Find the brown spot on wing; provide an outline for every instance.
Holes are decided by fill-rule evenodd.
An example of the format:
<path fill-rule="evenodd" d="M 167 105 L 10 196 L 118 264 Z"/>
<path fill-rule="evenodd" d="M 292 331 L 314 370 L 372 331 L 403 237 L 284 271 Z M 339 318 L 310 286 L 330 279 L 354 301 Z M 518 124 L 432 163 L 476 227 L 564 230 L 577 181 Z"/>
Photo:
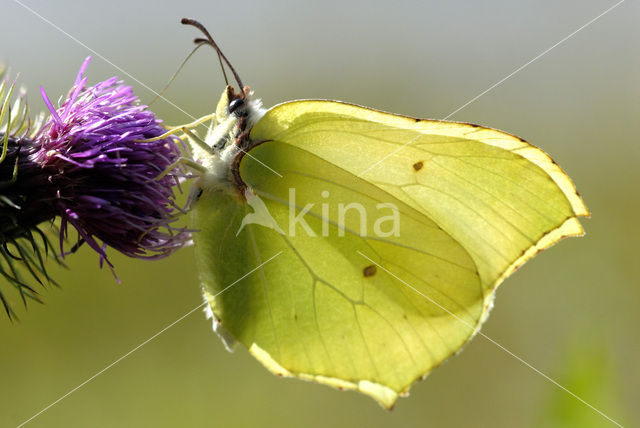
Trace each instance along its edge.
<path fill-rule="evenodd" d="M 417 171 L 421 170 L 423 167 L 424 166 L 424 162 L 423 161 L 419 161 L 414 164 L 413 165 L 414 170 Z"/>
<path fill-rule="evenodd" d="M 376 274 L 377 270 L 377 269 L 375 265 L 369 265 L 363 269 L 363 275 L 366 277 L 370 277 Z"/>

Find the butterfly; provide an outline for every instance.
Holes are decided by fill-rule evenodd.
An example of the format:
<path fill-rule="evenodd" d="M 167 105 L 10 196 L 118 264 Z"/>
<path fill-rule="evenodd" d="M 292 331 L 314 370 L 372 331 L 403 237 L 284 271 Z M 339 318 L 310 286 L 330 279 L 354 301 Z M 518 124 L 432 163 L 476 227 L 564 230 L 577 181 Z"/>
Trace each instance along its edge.
<path fill-rule="evenodd" d="M 526 261 L 563 238 L 584 234 L 577 217 L 590 215 L 571 180 L 547 154 L 518 137 L 495 129 L 467 123 L 409 118 L 339 101 L 317 100 L 290 101 L 266 109 L 242 81 L 201 24 L 187 19 L 182 22 L 200 28 L 207 38 L 195 41 L 212 45 L 233 72 L 240 89 L 225 87 L 204 142 L 189 132 L 193 158 L 199 172 L 192 211 L 196 257 L 208 313 L 228 349 L 239 342 L 271 372 L 365 393 L 389 409 L 413 384 L 462 348 L 478 331 L 490 312 L 498 285 Z"/>

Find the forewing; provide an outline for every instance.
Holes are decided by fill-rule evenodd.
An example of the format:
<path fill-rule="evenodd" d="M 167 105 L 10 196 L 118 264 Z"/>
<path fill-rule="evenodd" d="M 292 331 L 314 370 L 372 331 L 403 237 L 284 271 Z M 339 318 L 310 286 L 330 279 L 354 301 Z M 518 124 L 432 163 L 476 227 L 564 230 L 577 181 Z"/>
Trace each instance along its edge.
<path fill-rule="evenodd" d="M 343 103 L 319 100 L 290 102 L 274 107 L 252 128 L 251 137 L 256 140 L 270 139 L 305 150 L 371 183 L 424 214 L 446 231 L 469 252 L 477 266 L 484 286 L 491 291 L 516 268 L 539 252 L 566 236 L 582 235 L 583 229 L 575 217 L 589 214 L 569 177 L 542 151 L 519 138 L 497 130 L 464 123 L 413 119 Z"/>

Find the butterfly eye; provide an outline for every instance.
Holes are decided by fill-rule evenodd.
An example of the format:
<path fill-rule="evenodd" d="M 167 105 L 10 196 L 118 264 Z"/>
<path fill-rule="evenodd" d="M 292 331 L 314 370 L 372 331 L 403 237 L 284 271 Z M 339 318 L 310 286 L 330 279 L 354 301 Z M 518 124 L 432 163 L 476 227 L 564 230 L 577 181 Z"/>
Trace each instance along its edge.
<path fill-rule="evenodd" d="M 244 99 L 240 98 L 235 98 L 237 99 L 232 100 L 229 105 L 228 107 L 228 111 L 230 114 L 237 110 L 237 109 L 243 105 L 244 105 Z"/>

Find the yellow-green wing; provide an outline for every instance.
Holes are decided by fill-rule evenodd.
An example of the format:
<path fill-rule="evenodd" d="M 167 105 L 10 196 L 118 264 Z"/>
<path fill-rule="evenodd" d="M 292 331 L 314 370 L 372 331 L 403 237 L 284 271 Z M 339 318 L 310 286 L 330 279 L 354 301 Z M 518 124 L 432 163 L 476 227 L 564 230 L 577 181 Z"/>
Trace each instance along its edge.
<path fill-rule="evenodd" d="M 492 290 L 505 278 L 527 260 L 564 237 L 583 235 L 583 230 L 576 217 L 590 215 L 570 179 L 552 159 L 542 151 L 519 138 L 497 130 L 464 123 L 415 119 L 339 102 L 311 100 L 289 102 L 272 108 L 251 131 L 251 138 L 258 140 L 269 139 L 294 146 L 309 152 L 373 184 L 426 215 L 446 231 L 469 252 L 476 264 L 485 288 Z"/>
<path fill-rule="evenodd" d="M 477 331 L 487 314 L 496 285 L 520 263 L 563 237 L 583 233 L 575 216 L 588 214 L 569 179 L 545 154 L 509 134 L 465 124 L 414 120 L 335 102 L 305 101 L 284 104 L 267 112 L 250 133 L 253 140 L 269 140 L 250 150 L 239 166 L 240 177 L 253 193 L 247 193 L 251 206 L 238 195 L 205 191 L 195 208 L 197 257 L 206 294 L 214 314 L 223 327 L 274 373 L 316 381 L 340 388 L 357 389 L 391 408 L 398 395 L 456 351 Z M 390 206 L 397 208 L 399 233 L 390 233 Z M 273 221 L 259 220 L 257 198 Z"/>

